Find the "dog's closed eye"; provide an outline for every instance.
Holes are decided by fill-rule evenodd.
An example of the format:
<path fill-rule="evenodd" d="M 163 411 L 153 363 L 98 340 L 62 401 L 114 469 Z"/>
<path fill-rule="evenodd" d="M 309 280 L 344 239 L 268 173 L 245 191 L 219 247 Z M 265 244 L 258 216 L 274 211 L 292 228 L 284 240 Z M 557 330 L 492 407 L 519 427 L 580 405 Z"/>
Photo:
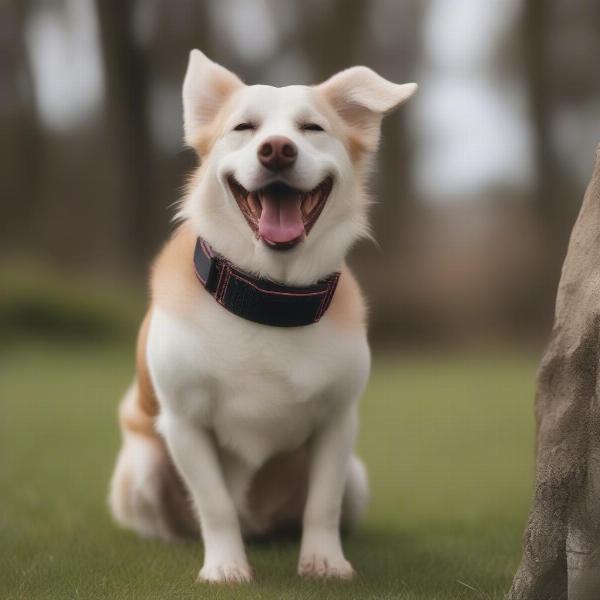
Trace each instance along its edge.
<path fill-rule="evenodd" d="M 300 129 L 304 131 L 323 132 L 324 128 L 323 127 L 316 123 L 305 123 L 300 126 Z"/>
<path fill-rule="evenodd" d="M 235 126 L 233 130 L 238 131 L 255 130 L 257 126 L 252 123 L 248 122 L 242 122 Z"/>

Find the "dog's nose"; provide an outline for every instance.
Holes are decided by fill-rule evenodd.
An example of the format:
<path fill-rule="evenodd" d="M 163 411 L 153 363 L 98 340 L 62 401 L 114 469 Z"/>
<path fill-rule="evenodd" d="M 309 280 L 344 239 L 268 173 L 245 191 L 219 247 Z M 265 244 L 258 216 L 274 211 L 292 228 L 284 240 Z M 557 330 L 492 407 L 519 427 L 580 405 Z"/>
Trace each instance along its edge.
<path fill-rule="evenodd" d="M 296 160 L 298 152 L 297 147 L 292 140 L 283 136 L 273 136 L 266 139 L 261 145 L 258 150 L 258 157 L 262 165 L 268 169 L 274 171 L 282 170 L 291 166 Z"/>

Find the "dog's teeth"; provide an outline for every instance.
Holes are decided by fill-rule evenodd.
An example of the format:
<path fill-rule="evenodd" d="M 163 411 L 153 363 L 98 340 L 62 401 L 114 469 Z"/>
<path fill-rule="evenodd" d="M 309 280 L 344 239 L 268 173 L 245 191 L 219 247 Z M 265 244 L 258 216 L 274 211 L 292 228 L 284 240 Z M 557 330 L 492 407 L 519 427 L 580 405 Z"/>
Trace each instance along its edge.
<path fill-rule="evenodd" d="M 310 192 L 304 195 L 302 207 L 304 216 L 308 216 L 314 209 L 317 204 L 316 193 Z"/>
<path fill-rule="evenodd" d="M 248 205 L 251 211 L 255 217 L 259 218 L 262 210 L 262 205 L 256 193 L 249 193 L 247 199 Z"/>

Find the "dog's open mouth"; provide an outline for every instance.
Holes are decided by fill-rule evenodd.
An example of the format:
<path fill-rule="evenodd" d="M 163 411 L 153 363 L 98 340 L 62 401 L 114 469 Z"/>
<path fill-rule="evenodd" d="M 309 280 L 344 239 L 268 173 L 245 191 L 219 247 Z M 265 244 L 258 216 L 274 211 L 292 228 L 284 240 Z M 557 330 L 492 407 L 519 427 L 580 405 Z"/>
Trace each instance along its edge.
<path fill-rule="evenodd" d="M 256 237 L 274 249 L 283 250 L 292 248 L 304 239 L 318 218 L 332 189 L 332 178 L 328 177 L 320 184 L 312 190 L 305 192 L 281 182 L 273 183 L 262 188 L 251 192 L 247 190 L 232 177 L 229 177 L 229 185 L 241 211 Z"/>

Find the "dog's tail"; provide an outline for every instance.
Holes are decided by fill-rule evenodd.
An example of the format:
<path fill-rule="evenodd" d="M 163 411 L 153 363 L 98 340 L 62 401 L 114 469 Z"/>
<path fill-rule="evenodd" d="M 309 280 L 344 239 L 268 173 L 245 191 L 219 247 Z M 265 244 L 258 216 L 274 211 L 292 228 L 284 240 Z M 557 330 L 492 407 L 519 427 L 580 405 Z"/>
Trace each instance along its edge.
<path fill-rule="evenodd" d="M 171 460 L 164 442 L 154 427 L 158 407 L 145 362 L 145 349 L 148 321 L 147 316 L 141 329 L 138 341 L 137 378 L 127 391 L 119 407 L 119 419 L 123 441 L 110 484 L 109 504 L 115 520 L 122 526 L 135 531 L 144 537 L 171 540 L 198 534 L 198 529 L 186 488 Z"/>

